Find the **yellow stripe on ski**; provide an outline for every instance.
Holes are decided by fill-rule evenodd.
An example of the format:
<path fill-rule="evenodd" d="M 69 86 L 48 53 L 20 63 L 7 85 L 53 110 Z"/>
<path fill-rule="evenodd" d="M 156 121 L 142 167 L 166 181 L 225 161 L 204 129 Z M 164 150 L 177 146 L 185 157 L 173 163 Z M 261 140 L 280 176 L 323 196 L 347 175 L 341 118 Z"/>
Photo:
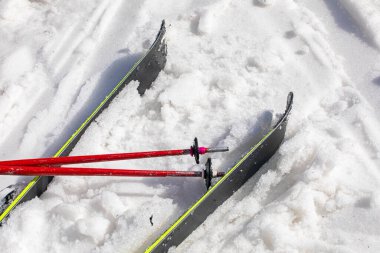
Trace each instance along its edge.
<path fill-rule="evenodd" d="M 0 223 L 9 213 L 17 204 L 21 199 L 35 184 L 38 181 L 39 177 L 40 176 L 36 176 L 23 190 L 12 202 L 5 210 L 0 216 Z"/>

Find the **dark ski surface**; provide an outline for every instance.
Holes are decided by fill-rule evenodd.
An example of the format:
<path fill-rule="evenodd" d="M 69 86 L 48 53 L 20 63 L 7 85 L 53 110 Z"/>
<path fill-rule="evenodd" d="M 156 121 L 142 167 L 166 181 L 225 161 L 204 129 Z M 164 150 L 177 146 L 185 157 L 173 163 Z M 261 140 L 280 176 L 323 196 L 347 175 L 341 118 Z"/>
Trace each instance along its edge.
<path fill-rule="evenodd" d="M 205 221 L 208 216 L 212 213 L 235 192 L 249 179 L 273 156 L 280 146 L 284 138 L 287 124 L 287 119 L 292 107 L 293 99 L 293 94 L 291 91 L 288 96 L 286 108 L 285 112 L 272 129 L 240 160 L 228 171 L 226 175 L 222 178 L 212 187 L 192 206 L 166 231 L 145 251 L 148 252 L 167 252 L 171 246 L 177 246 L 183 241 L 199 226 Z"/>
<path fill-rule="evenodd" d="M 146 90 L 150 88 L 152 83 L 157 77 L 160 71 L 164 68 L 166 61 L 167 49 L 165 39 L 165 34 L 166 30 L 164 21 L 162 21 L 161 27 L 153 44 L 143 57 L 138 60 L 124 77 L 79 127 L 69 139 L 57 152 L 54 157 L 68 156 L 86 130 L 93 121 L 101 114 L 103 110 L 107 108 L 113 99 L 119 94 L 121 90 L 133 80 L 139 81 L 138 91 L 140 95 L 143 95 Z M 13 190 L 5 196 L 0 202 L 0 225 L 14 208 L 19 204 L 41 195 L 47 188 L 48 184 L 52 181 L 53 177 L 51 176 L 37 176 L 28 185 L 16 185 L 8 187 Z"/>

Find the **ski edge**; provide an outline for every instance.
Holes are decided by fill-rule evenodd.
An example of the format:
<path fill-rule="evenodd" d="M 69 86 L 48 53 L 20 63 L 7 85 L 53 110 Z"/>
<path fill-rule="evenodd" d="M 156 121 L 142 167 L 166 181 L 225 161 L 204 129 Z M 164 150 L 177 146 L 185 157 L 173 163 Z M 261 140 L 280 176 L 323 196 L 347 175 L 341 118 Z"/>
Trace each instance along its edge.
<path fill-rule="evenodd" d="M 168 228 L 158 239 L 145 250 L 145 253 L 149 253 L 154 251 L 156 247 L 160 245 L 169 235 L 172 231 L 176 229 L 178 225 L 198 207 L 217 187 L 229 177 L 229 175 L 233 173 L 254 151 L 278 128 L 287 121 L 288 116 L 292 108 L 293 100 L 293 92 L 289 92 L 287 99 L 286 109 L 284 113 L 275 125 L 257 144 L 253 146 L 250 151 L 233 166 L 217 183 L 213 186 L 198 200 L 183 214 Z"/>

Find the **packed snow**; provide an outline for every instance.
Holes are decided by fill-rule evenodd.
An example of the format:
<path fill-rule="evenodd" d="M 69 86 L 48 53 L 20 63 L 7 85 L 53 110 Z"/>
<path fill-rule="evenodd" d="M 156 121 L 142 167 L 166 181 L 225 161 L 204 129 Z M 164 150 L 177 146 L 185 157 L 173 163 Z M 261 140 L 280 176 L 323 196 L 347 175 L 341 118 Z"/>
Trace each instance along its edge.
<path fill-rule="evenodd" d="M 196 135 L 203 146 L 230 146 L 230 153 L 212 155 L 214 167 L 226 172 L 250 145 L 261 138 L 284 110 L 288 91 L 294 91 L 295 99 L 284 142 L 279 150 L 260 171 L 220 207 L 178 247 L 170 248 L 171 252 L 380 252 L 380 118 L 376 112 L 380 110 L 380 4 L 378 0 L 334 0 L 330 1 L 278 0 L 138 1 L 85 0 L 79 1 L 47 0 L 2 0 L 0 7 L 0 159 L 5 160 L 19 158 L 52 156 L 153 42 L 162 19 L 166 19 L 168 54 L 166 67 L 143 97 L 136 90 L 138 83 L 134 82 L 124 89 L 112 103 L 88 129 L 71 155 L 188 148 Z M 142 252 L 205 192 L 204 181 L 194 178 L 153 179 L 110 177 L 56 177 L 44 194 L 17 207 L 0 230 L 0 252 Z M 200 170 L 191 157 L 174 157 L 95 164 L 100 167 L 184 170 Z M 0 176 L 0 190 L 16 182 L 27 182 L 28 177 Z"/>

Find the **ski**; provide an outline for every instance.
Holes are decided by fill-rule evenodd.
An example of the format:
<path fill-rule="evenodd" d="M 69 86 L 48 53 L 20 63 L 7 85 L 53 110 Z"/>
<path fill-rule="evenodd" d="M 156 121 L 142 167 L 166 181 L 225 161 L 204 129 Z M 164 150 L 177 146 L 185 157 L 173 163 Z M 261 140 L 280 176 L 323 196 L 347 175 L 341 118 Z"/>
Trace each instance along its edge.
<path fill-rule="evenodd" d="M 79 127 L 55 154 L 53 157 L 61 157 L 68 156 L 86 130 L 93 121 L 101 114 L 103 110 L 107 108 L 113 99 L 118 95 L 121 90 L 133 80 L 138 81 L 139 85 L 137 89 L 140 95 L 143 95 L 146 90 L 150 88 L 152 83 L 157 77 L 159 73 L 164 67 L 166 63 L 167 48 L 165 40 L 165 34 L 166 30 L 165 25 L 165 21 L 163 20 L 159 31 L 154 42 L 148 50 L 132 67 L 122 79 L 97 107 Z M 19 204 L 41 195 L 47 188 L 48 184 L 52 181 L 53 176 L 36 176 L 27 185 L 13 185 L 5 189 L 11 190 L 0 200 L 0 224 L 2 224 L 14 208 Z"/>
<path fill-rule="evenodd" d="M 228 170 L 226 174 L 181 216 L 157 239 L 147 248 L 145 252 L 167 252 L 173 246 L 177 246 L 182 242 L 199 226 L 205 221 L 208 216 L 212 213 L 235 192 L 249 179 L 273 156 L 280 146 L 284 138 L 287 124 L 287 119 L 292 107 L 293 101 L 293 93 L 290 92 L 287 99 L 287 103 L 285 112 L 272 129 L 238 161 L 232 168 Z M 211 166 L 211 161 L 208 159 L 208 166 Z"/>

